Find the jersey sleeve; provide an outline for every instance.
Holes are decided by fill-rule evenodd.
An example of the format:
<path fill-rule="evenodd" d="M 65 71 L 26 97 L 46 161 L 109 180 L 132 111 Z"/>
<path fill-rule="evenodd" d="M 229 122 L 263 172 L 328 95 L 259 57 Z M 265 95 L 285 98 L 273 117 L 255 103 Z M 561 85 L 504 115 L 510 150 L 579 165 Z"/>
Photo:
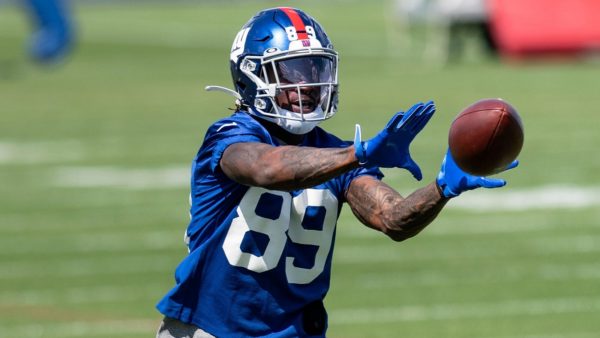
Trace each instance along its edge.
<path fill-rule="evenodd" d="M 351 182 L 356 178 L 362 176 L 367 175 L 372 176 L 379 180 L 380 180 L 385 176 L 378 167 L 373 167 L 371 168 L 358 168 L 349 172 L 344 175 L 343 186 L 343 191 L 347 191 Z"/>
<path fill-rule="evenodd" d="M 200 151 L 199 158 L 204 158 L 208 160 L 210 169 L 213 173 L 219 166 L 220 160 L 226 148 L 234 143 L 249 142 L 271 143 L 270 138 L 259 124 L 250 118 L 236 118 L 234 114 L 233 118 L 222 120 L 212 125 L 207 132 L 203 145 Z"/>

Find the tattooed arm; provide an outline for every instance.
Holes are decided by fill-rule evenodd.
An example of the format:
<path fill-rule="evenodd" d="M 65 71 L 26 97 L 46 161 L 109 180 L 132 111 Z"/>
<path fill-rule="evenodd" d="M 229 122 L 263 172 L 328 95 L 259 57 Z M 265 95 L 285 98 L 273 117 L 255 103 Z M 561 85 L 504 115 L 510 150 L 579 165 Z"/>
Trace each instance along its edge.
<path fill-rule="evenodd" d="M 224 152 L 220 162 L 220 167 L 227 176 L 233 180 L 242 184 L 278 190 L 290 190 L 308 188 L 317 185 L 359 166 L 353 146 L 342 148 L 318 148 L 291 146 L 280 146 L 276 147 L 262 143 L 236 143 L 229 146 Z"/>
<path fill-rule="evenodd" d="M 441 193 L 435 182 L 417 190 L 405 198 L 386 184 L 370 176 L 360 176 L 352 181 L 346 193 L 346 199 L 356 217 L 367 226 L 383 232 L 395 241 L 402 241 L 416 235 L 435 219 L 448 200 Z"/>
<path fill-rule="evenodd" d="M 276 147 L 261 143 L 234 143 L 226 149 L 220 161 L 220 167 L 229 178 L 242 184 L 280 190 L 292 190 L 312 187 L 359 166 L 353 146 L 345 148 L 319 148 L 288 146 Z M 417 190 L 405 198 L 386 184 L 370 176 L 364 175 L 353 180 L 346 193 L 346 199 L 356 217 L 366 225 L 383 232 L 396 241 L 402 241 L 415 235 L 434 220 L 448 200 L 442 196 L 435 182 Z"/>

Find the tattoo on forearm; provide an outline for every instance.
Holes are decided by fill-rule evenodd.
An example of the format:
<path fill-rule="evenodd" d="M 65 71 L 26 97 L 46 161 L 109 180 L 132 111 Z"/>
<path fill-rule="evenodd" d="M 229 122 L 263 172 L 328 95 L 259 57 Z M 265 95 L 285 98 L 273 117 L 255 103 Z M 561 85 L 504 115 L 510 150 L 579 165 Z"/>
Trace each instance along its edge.
<path fill-rule="evenodd" d="M 274 156 L 279 156 L 279 159 L 282 171 L 282 178 L 292 178 L 291 183 L 295 185 L 299 184 L 303 186 L 308 187 L 318 184 L 337 176 L 346 171 L 352 167 L 352 161 L 346 149 L 325 149 L 294 147 L 280 147 L 275 150 Z"/>
<path fill-rule="evenodd" d="M 364 224 L 380 230 L 397 240 L 402 240 L 414 236 L 434 220 L 447 201 L 440 194 L 434 183 L 417 190 L 405 199 L 393 189 L 384 183 L 371 179 L 364 179 L 352 185 L 347 197 L 354 213 Z"/>

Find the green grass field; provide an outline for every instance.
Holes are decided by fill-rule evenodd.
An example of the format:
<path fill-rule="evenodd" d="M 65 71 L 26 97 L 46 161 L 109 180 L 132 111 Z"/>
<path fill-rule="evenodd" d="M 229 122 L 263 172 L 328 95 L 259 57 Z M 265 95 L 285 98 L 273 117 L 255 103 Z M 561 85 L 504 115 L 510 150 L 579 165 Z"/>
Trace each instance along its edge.
<path fill-rule="evenodd" d="M 22 47 L 30 29 L 23 14 L 10 7 L 0 7 L 0 337 L 152 337 L 161 318 L 153 306 L 172 285 L 174 268 L 187 252 L 182 240 L 188 217 L 188 167 L 210 122 L 228 114 L 233 101 L 225 95 L 203 92 L 205 84 L 229 85 L 228 53 L 233 37 L 244 22 L 259 9 L 279 5 L 275 2 L 216 1 L 197 4 L 79 5 L 76 10 L 81 42 L 67 64 L 49 69 L 30 64 Z M 393 113 L 421 100 L 436 99 L 439 111 L 411 147 L 416 161 L 420 164 L 427 182 L 434 179 L 444 152 L 448 127 L 458 110 L 482 97 L 504 97 L 519 109 L 527 132 L 520 167 L 503 175 L 510 184 L 498 192 L 470 192 L 451 202 L 438 220 L 417 237 L 400 244 L 360 225 L 346 207 L 339 221 L 331 289 L 325 302 L 330 314 L 330 337 L 565 337 L 572 338 L 597 337 L 600 327 L 600 168 L 598 121 L 600 74 L 598 62 L 505 64 L 483 58 L 442 67 L 429 65 L 403 51 L 389 14 L 391 6 L 379 1 L 308 1 L 299 6 L 316 17 L 325 27 L 340 54 L 341 101 L 339 114 L 323 126 L 343 138 L 352 138 L 354 123 L 362 123 L 365 136 L 376 133 Z M 386 182 L 405 194 L 422 185 L 402 170 L 386 170 Z M 468 208 L 482 201 L 499 208 Z M 555 198 L 559 204 L 540 203 Z"/>

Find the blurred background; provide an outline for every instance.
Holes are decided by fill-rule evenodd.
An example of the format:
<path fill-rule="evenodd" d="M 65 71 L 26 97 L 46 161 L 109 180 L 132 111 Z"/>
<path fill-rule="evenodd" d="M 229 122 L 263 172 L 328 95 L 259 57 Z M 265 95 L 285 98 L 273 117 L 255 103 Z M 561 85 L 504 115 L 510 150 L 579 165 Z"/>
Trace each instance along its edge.
<path fill-rule="evenodd" d="M 330 337 L 597 337 L 600 327 L 600 138 L 597 127 L 600 102 L 600 63 L 596 54 L 600 46 L 599 1 L 539 0 L 439 1 L 345 0 L 291 2 L 226 0 L 202 1 L 68 1 L 69 46 L 55 57 L 42 60 L 31 55 L 32 38 L 43 26 L 15 0 L 0 2 L 0 337 L 153 337 L 161 318 L 153 306 L 173 284 L 173 270 L 186 253 L 183 236 L 188 219 L 189 165 L 210 123 L 231 113 L 232 98 L 202 91 L 205 85 L 230 85 L 228 55 L 233 38 L 243 24 L 260 9 L 286 5 L 300 7 L 322 23 L 340 55 L 340 111 L 322 126 L 342 138 L 352 139 L 355 122 L 363 125 L 363 135 L 375 135 L 394 112 L 410 107 L 414 102 L 435 99 L 439 110 L 410 148 L 424 172 L 424 182 L 415 182 L 405 170 L 386 170 L 386 181 L 405 195 L 435 178 L 446 148 L 449 124 L 460 110 L 480 98 L 502 97 L 518 109 L 525 125 L 525 141 L 519 168 L 501 175 L 510 182 L 502 190 L 469 192 L 450 202 L 438 220 L 417 237 L 400 244 L 362 226 L 345 207 L 338 224 L 331 290 L 325 301 L 330 314 Z"/>

